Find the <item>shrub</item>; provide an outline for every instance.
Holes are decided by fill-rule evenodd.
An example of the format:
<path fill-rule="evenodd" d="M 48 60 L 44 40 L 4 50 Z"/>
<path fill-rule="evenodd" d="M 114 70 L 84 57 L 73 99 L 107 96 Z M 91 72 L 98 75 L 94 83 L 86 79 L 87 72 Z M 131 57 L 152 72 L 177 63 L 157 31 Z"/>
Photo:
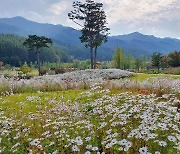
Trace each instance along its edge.
<path fill-rule="evenodd" d="M 20 67 L 19 71 L 20 71 L 24 74 L 26 75 L 31 72 L 32 72 L 32 68 L 31 68 L 26 64 L 25 64 L 21 67 Z"/>
<path fill-rule="evenodd" d="M 174 68 L 170 68 L 163 70 L 163 73 L 168 74 L 180 75 L 180 67 L 176 67 Z"/>
<path fill-rule="evenodd" d="M 55 74 L 61 74 L 65 73 L 65 69 L 61 67 L 57 67 L 56 69 L 55 67 Z"/>
<path fill-rule="evenodd" d="M 40 70 L 40 75 L 46 75 L 48 71 L 48 69 L 44 67 L 41 67 Z"/>

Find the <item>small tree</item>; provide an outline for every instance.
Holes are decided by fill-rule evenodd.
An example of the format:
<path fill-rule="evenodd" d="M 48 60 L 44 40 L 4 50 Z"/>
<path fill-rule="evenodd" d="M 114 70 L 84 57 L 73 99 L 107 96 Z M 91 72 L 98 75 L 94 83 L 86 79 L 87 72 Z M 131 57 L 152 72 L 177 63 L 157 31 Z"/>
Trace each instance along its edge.
<path fill-rule="evenodd" d="M 117 47 L 114 55 L 113 62 L 114 66 L 117 68 L 121 69 L 125 69 L 126 63 L 125 55 L 123 50 L 122 50 L 118 47 Z"/>
<path fill-rule="evenodd" d="M 125 69 L 125 61 L 126 63 L 125 59 L 125 55 L 123 50 L 120 50 L 120 67 L 121 69 Z"/>
<path fill-rule="evenodd" d="M 116 48 L 115 55 L 114 53 L 113 63 L 116 68 L 120 69 L 121 65 L 120 64 L 120 48 Z"/>
<path fill-rule="evenodd" d="M 162 54 L 160 52 L 157 52 L 153 53 L 153 54 L 151 58 L 151 62 L 152 66 L 153 66 L 157 67 L 158 71 L 159 74 L 160 65 L 161 67 L 161 62 Z"/>
<path fill-rule="evenodd" d="M 169 61 L 169 57 L 167 56 L 163 56 L 161 59 L 161 65 L 163 68 L 167 68 L 169 66 L 168 61 Z"/>
<path fill-rule="evenodd" d="M 19 71 L 21 71 L 17 74 L 21 75 L 25 75 L 27 78 L 29 74 L 32 70 L 33 69 L 29 67 L 25 61 L 25 64 L 19 68 Z M 21 74 L 21 72 L 22 72 L 22 73 Z"/>
<path fill-rule="evenodd" d="M 168 61 L 170 65 L 170 66 L 175 67 L 176 67 L 180 66 L 180 51 L 172 51 L 174 52 L 170 52 L 168 55 Z"/>
<path fill-rule="evenodd" d="M 145 55 L 144 54 L 142 61 L 142 68 L 145 70 L 147 67 L 147 59 Z"/>
<path fill-rule="evenodd" d="M 37 59 L 38 67 L 39 75 L 41 75 L 40 70 L 40 57 L 39 57 L 41 50 L 39 50 L 45 47 L 49 48 L 49 44 L 53 45 L 52 44 L 52 40 L 46 37 L 42 36 L 41 37 L 34 35 L 29 35 L 25 42 L 22 44 L 24 45 L 30 49 L 30 50 L 34 50 L 37 55 Z"/>
<path fill-rule="evenodd" d="M 135 67 L 138 72 L 139 72 L 142 62 L 141 61 L 139 58 L 136 58 L 135 61 Z"/>

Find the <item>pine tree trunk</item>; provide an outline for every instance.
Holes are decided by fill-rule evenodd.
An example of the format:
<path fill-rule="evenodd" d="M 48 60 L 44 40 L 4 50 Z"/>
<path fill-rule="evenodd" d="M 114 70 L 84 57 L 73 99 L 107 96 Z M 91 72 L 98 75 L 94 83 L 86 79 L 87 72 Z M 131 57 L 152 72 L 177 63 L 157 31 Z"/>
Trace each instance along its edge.
<path fill-rule="evenodd" d="M 93 49 L 94 48 L 90 47 L 90 52 L 91 64 L 91 69 L 93 69 Z"/>
<path fill-rule="evenodd" d="M 39 52 L 37 48 L 37 59 L 38 67 L 39 77 L 41 75 L 40 70 L 40 61 Z"/>
<path fill-rule="evenodd" d="M 96 69 L 96 64 L 97 52 L 97 47 L 96 45 L 95 50 L 94 63 L 94 69 Z"/>

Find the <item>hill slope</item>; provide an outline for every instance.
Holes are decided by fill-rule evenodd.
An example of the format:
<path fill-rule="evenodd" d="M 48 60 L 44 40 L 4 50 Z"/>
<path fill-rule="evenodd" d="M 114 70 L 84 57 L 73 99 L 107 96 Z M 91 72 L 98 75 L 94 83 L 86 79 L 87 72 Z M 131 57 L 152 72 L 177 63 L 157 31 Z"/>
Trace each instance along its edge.
<path fill-rule="evenodd" d="M 20 64 L 24 64 L 24 62 L 33 62 L 37 61 L 35 53 L 33 51 L 29 51 L 28 49 L 23 46 L 23 42 L 25 41 L 25 37 L 17 36 L 9 34 L 0 34 L 0 61 L 2 61 L 6 63 L 6 64 L 10 64 L 14 66 L 19 66 Z M 56 47 L 52 46 L 52 47 L 44 49 L 43 49 L 41 54 L 40 55 L 40 59 L 45 62 L 52 62 L 61 61 L 66 62 L 70 60 L 70 56 L 68 54 Z"/>
<path fill-rule="evenodd" d="M 15 34 L 23 36 L 26 36 L 30 34 L 43 35 L 52 38 L 55 43 L 61 48 L 73 56 L 78 59 L 84 59 L 89 58 L 89 54 L 88 49 L 84 48 L 83 44 L 80 43 L 79 38 L 81 32 L 72 28 L 60 25 L 44 24 L 31 21 L 21 17 L 16 17 L 12 18 L 0 18 L 0 33 L 6 33 Z M 150 56 L 153 52 L 158 51 L 166 54 L 173 50 L 180 50 L 180 40 L 169 38 L 163 38 L 165 39 L 155 37 L 151 35 L 150 36 L 141 34 L 137 32 L 129 34 L 109 37 L 109 41 L 100 48 L 99 47 L 98 58 L 100 60 L 110 60 L 114 53 L 115 48 L 118 46 L 123 49 L 124 49 L 126 53 L 131 53 L 133 56 L 138 57 L 145 55 Z"/>

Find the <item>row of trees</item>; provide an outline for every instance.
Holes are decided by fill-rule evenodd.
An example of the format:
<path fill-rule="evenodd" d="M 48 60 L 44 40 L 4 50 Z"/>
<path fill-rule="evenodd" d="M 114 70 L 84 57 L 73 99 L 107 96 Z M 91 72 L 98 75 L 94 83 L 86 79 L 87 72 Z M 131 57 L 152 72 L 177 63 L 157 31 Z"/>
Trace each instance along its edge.
<path fill-rule="evenodd" d="M 147 59 L 145 55 L 144 55 L 142 59 L 138 58 L 134 58 L 131 54 L 125 55 L 124 51 L 119 48 L 116 48 L 116 50 L 113 58 L 112 65 L 112 66 L 117 68 L 120 69 L 137 69 L 139 72 L 140 67 L 142 69 L 146 69 L 148 65 Z"/>
<path fill-rule="evenodd" d="M 156 67 L 158 70 L 158 74 L 160 69 L 160 68 L 177 67 L 179 67 L 180 65 L 180 51 L 173 51 L 168 54 L 163 56 L 160 52 L 154 52 L 151 57 L 150 61 L 148 61 L 145 55 L 141 59 L 139 58 L 134 58 L 131 54 L 125 55 L 124 51 L 117 47 L 113 58 L 112 65 L 112 66 L 117 68 L 120 69 L 135 69 L 138 71 L 141 69 L 145 70 L 151 68 Z"/>
<path fill-rule="evenodd" d="M 151 62 L 152 66 L 157 67 L 158 71 L 159 74 L 159 69 L 162 68 L 175 67 L 179 67 L 180 65 L 180 51 L 173 51 L 171 52 L 167 55 L 164 55 L 163 57 L 162 53 L 158 52 L 153 53 L 151 60 Z"/>

